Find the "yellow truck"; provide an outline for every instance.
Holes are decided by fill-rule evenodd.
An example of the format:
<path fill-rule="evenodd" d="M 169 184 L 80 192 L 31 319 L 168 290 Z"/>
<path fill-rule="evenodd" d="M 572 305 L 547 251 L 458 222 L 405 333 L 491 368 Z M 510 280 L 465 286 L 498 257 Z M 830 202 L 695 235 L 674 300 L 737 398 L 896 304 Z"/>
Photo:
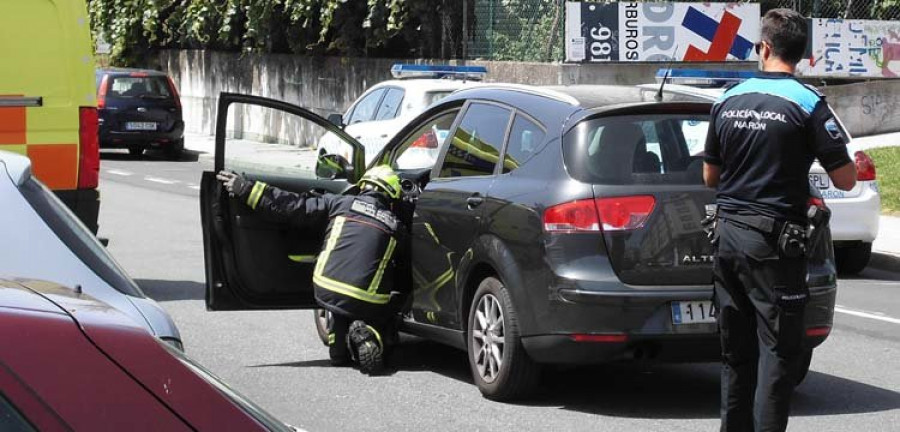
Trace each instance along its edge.
<path fill-rule="evenodd" d="M 98 119 L 94 81 L 93 49 L 85 0 L 0 0 L 0 128 L 0 149 L 27 155 L 32 161 L 32 172 L 56 194 L 96 234 L 99 205 L 98 179 L 99 171 Z"/>

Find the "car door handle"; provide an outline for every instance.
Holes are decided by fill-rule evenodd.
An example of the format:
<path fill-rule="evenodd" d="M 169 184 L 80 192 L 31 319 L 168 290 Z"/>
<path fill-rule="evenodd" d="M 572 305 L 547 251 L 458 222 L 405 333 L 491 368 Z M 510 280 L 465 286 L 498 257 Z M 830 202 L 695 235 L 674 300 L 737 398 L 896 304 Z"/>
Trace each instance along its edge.
<path fill-rule="evenodd" d="M 468 209 L 472 210 L 482 204 L 484 200 L 482 197 L 478 196 L 472 196 L 466 199 Z"/>
<path fill-rule="evenodd" d="M 388 138 L 388 134 L 384 134 L 379 137 L 381 138 Z"/>

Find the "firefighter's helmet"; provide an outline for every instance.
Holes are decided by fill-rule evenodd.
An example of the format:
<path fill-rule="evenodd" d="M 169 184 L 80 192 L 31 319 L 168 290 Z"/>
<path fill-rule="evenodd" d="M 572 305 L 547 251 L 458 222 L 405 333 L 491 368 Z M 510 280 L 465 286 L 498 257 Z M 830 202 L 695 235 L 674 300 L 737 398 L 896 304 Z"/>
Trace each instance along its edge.
<path fill-rule="evenodd" d="M 368 170 L 358 182 L 359 188 L 365 188 L 367 184 L 373 186 L 377 189 L 393 199 L 399 199 L 401 194 L 400 178 L 389 165 L 379 165 Z"/>

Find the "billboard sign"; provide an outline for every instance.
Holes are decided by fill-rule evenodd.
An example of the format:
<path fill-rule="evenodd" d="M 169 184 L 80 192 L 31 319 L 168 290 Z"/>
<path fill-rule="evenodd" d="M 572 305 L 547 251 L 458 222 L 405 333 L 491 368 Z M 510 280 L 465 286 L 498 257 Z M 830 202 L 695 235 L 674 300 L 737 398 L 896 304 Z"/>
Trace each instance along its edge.
<path fill-rule="evenodd" d="M 810 19 L 810 35 L 811 45 L 809 58 L 798 65 L 798 73 L 805 76 L 830 77 L 854 77 L 895 78 L 900 76 L 900 22 L 892 21 L 848 20 L 838 19 Z"/>
<path fill-rule="evenodd" d="M 566 2 L 566 62 L 664 62 L 673 61 L 696 62 L 756 61 L 756 56 L 753 50 L 753 44 L 759 33 L 760 7 L 758 3 L 646 3 L 634 2 L 611 3 Z"/>

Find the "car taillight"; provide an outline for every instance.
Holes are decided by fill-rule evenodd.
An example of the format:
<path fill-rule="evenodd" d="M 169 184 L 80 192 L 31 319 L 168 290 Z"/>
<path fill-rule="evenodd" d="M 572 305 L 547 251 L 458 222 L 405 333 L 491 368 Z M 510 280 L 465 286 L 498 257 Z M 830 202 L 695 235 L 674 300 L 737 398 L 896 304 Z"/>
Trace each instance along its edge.
<path fill-rule="evenodd" d="M 597 211 L 599 215 L 602 225 L 603 231 L 622 231 L 636 229 L 642 227 L 649 217 L 653 210 L 655 205 L 655 197 L 646 195 L 644 196 L 632 196 L 601 198 L 596 200 Z"/>
<path fill-rule="evenodd" d="M 871 181 L 876 180 L 876 170 L 874 162 L 864 151 L 857 151 L 855 154 L 855 161 L 858 175 L 857 178 L 858 181 Z"/>
<path fill-rule="evenodd" d="M 79 171 L 78 188 L 83 188 L 92 189 L 98 187 L 99 169 L 99 139 L 98 112 L 96 108 L 92 107 L 79 107 Z"/>
<path fill-rule="evenodd" d="M 409 147 L 424 148 L 431 148 L 433 149 L 438 147 L 438 143 L 433 131 L 428 131 L 413 142 Z"/>
<path fill-rule="evenodd" d="M 144 78 L 150 76 L 146 73 L 140 72 L 134 72 L 129 74 L 130 77 Z"/>
<path fill-rule="evenodd" d="M 600 227 L 596 206 L 593 199 L 586 199 L 560 204 L 549 208 L 544 212 L 543 221 L 544 229 L 548 232 L 563 233 L 599 231 Z"/>
<path fill-rule="evenodd" d="M 829 336 L 831 328 L 827 326 L 820 327 L 814 327 L 806 329 L 806 336 L 810 337 L 814 337 Z"/>
<path fill-rule="evenodd" d="M 182 106 L 180 100 L 180 96 L 174 83 L 174 82 L 171 77 L 167 77 L 170 89 L 173 95 L 177 108 L 181 108 Z"/>
<path fill-rule="evenodd" d="M 565 233 L 591 231 L 622 231 L 636 229 L 642 227 L 652 212 L 655 205 L 655 197 L 648 196 L 628 196 L 581 200 L 556 205 L 545 210 L 543 219 L 545 231 L 550 232 Z"/>
<path fill-rule="evenodd" d="M 106 94 L 107 96 L 108 79 L 109 75 L 104 75 L 101 81 L 98 93 L 97 100 L 97 108 L 101 109 L 105 108 Z"/>

